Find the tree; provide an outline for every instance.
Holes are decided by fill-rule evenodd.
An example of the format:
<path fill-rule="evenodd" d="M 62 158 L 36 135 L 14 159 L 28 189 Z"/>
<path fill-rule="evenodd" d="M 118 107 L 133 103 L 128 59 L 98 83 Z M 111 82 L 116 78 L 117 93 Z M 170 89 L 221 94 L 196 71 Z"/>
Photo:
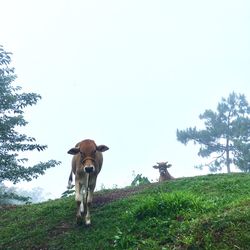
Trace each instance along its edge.
<path fill-rule="evenodd" d="M 45 162 L 41 162 L 33 166 L 26 166 L 28 159 L 21 157 L 21 153 L 25 151 L 31 151 L 35 150 L 42 151 L 46 149 L 46 145 L 37 144 L 35 138 L 26 135 L 18 132 L 16 128 L 28 125 L 23 116 L 25 107 L 35 105 L 41 97 L 40 95 L 33 93 L 21 93 L 21 87 L 12 85 L 17 77 L 14 73 L 14 68 L 10 67 L 11 59 L 11 53 L 5 51 L 0 44 L 0 183 L 6 180 L 13 182 L 14 184 L 22 180 L 29 181 L 45 173 L 48 168 L 54 167 L 61 163 L 57 161 L 53 160 Z"/>
<path fill-rule="evenodd" d="M 204 121 L 205 129 L 199 130 L 195 127 L 184 130 L 177 130 L 177 140 L 186 145 L 190 141 L 192 141 L 196 144 L 200 144 L 201 146 L 199 150 L 198 155 L 205 158 L 212 157 L 212 160 L 206 164 L 211 172 L 221 170 L 225 165 L 229 174 L 231 171 L 230 167 L 232 163 L 243 171 L 248 172 L 250 171 L 250 120 L 249 116 L 250 112 L 250 107 L 244 94 L 237 94 L 232 92 L 227 99 L 223 98 L 217 107 L 217 112 L 213 112 L 212 110 L 205 110 L 205 112 L 198 117 Z M 202 164 L 200 168 L 205 167 Z"/>

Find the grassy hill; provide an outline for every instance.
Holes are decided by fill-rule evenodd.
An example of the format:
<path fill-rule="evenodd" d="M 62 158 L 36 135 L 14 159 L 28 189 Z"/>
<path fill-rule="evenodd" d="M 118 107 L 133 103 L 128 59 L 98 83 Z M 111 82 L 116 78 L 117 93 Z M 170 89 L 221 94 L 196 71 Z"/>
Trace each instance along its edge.
<path fill-rule="evenodd" d="M 75 226 L 75 203 L 73 197 L 65 198 L 34 205 L 28 205 L 17 207 L 0 208 L 0 249 L 103 249 L 161 249 L 217 249 L 250 249 L 250 174 L 239 174 L 221 174 L 178 179 L 160 184 L 157 183 L 133 188 L 106 190 L 95 193 L 95 201 L 92 207 L 92 226 L 87 228 L 83 226 Z"/>

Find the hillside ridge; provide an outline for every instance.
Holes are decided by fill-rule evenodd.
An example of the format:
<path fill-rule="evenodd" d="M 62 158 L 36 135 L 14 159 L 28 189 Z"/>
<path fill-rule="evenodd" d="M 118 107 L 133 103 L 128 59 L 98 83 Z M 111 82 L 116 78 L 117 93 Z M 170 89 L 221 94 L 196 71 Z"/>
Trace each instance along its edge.
<path fill-rule="evenodd" d="M 160 183 L 154 183 L 141 186 L 118 189 L 95 191 L 92 207 L 92 227 L 76 226 L 75 217 L 76 208 L 73 196 L 36 204 L 12 207 L 8 207 L 0 210 L 0 249 L 105 249 L 151 249 L 155 250 L 178 249 L 238 249 L 247 250 L 250 240 L 250 174 L 236 173 L 232 174 L 219 174 L 182 178 Z"/>

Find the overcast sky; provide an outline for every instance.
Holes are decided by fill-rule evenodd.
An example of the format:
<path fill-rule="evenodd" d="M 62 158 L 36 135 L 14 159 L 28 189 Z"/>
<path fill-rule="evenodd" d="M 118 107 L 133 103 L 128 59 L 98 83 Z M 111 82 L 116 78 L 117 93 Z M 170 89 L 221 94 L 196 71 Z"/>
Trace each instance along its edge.
<path fill-rule="evenodd" d="M 176 140 L 176 129 L 184 129 L 201 124 L 198 116 L 207 109 L 215 110 L 222 97 L 227 97 L 233 91 L 244 94 L 250 102 L 250 1 L 232 1 L 228 0 L 204 1 L 170 1 L 102 0 L 98 1 L 28 0 L 0 1 L 1 6 L 0 23 L 0 43 L 5 50 L 13 52 L 12 63 L 18 76 L 16 82 L 24 91 L 39 93 L 43 98 L 38 104 L 26 110 L 26 120 L 30 123 L 23 130 L 27 135 L 35 137 L 39 143 L 48 145 L 48 149 L 41 153 L 27 153 L 31 164 L 52 159 L 60 160 L 63 164 L 49 171 L 37 180 L 21 186 L 32 187 L 39 186 L 57 198 L 65 190 L 71 166 L 71 156 L 66 152 L 82 139 L 90 138 L 95 140 L 97 144 L 105 144 L 111 149 L 105 152 L 103 169 L 98 178 L 97 188 L 104 185 L 108 189 L 115 185 L 122 187 L 130 184 L 133 178 L 132 173 L 141 173 L 154 182 L 160 174 L 151 167 L 158 161 L 169 161 L 173 166 L 169 170 L 174 177 L 189 176 L 208 173 L 195 170 L 194 166 L 203 160 L 197 157 L 198 147 L 191 144 L 185 146 Z"/>

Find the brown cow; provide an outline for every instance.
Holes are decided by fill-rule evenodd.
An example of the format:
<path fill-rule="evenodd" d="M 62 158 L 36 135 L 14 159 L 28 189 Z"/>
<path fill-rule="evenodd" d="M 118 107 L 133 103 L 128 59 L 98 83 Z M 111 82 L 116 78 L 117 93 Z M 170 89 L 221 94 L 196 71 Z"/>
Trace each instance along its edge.
<path fill-rule="evenodd" d="M 77 143 L 75 147 L 70 149 L 67 153 L 74 155 L 72 159 L 72 169 L 69 177 L 68 188 L 72 188 L 72 171 L 75 175 L 75 198 L 77 206 L 77 215 L 76 213 L 77 224 L 81 224 L 82 222 L 81 203 L 83 206 L 83 216 L 85 220 L 86 225 L 91 225 L 90 214 L 90 206 L 92 201 L 93 195 L 94 190 L 96 185 L 97 176 L 101 170 L 103 159 L 102 152 L 103 152 L 109 149 L 106 145 L 101 145 L 97 146 L 95 142 L 92 140 L 87 139 Z M 82 194 L 85 190 L 85 195 Z"/>
<path fill-rule="evenodd" d="M 174 179 L 175 178 L 171 176 L 167 169 L 168 168 L 172 166 L 171 164 L 168 164 L 168 162 L 159 162 L 159 163 L 157 162 L 158 165 L 154 165 L 153 168 L 158 169 L 159 169 L 160 176 L 159 178 L 159 182 L 163 182 L 162 181 Z"/>

